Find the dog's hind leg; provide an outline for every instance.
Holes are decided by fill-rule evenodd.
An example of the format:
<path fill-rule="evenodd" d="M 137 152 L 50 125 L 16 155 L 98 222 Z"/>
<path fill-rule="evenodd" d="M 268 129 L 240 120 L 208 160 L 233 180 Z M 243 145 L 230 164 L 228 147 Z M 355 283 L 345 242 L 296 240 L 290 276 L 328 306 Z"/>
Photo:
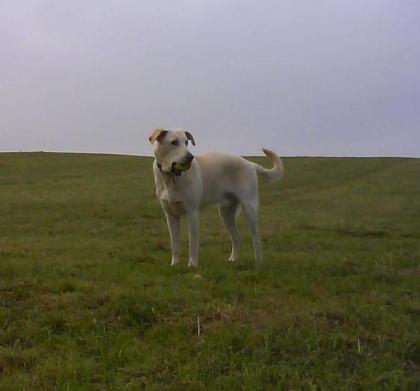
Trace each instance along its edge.
<path fill-rule="evenodd" d="M 251 232 L 253 245 L 254 249 L 255 259 L 257 262 L 261 262 L 262 260 L 261 241 L 257 221 L 257 203 L 242 203 L 243 210 Z"/>
<path fill-rule="evenodd" d="M 218 206 L 219 214 L 223 222 L 231 237 L 232 243 L 232 251 L 230 256 L 229 261 L 235 261 L 239 258 L 240 240 L 240 236 L 236 226 L 236 217 L 238 213 L 240 207 L 239 203 L 234 203 L 228 206 Z"/>

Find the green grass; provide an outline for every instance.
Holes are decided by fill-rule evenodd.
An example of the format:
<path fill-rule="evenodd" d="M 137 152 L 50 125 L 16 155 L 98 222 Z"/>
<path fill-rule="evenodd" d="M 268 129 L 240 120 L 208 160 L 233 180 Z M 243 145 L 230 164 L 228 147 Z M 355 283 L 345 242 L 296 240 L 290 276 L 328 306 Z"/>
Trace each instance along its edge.
<path fill-rule="evenodd" d="M 34 153 L 30 154 L 0 154 L 0 390 L 126 390 L 290 390 L 395 390 L 414 390 L 420 388 L 420 159 L 382 159 L 284 158 L 286 178 L 276 185 L 261 184 L 260 224 L 265 262 L 260 268 L 254 265 L 250 238 L 242 217 L 240 221 L 243 243 L 240 261 L 235 264 L 226 263 L 231 245 L 214 207 L 203 212 L 201 219 L 201 254 L 199 270 L 187 269 L 185 224 L 183 240 L 183 265 L 170 268 L 170 250 L 165 221 L 154 193 L 150 159 L 124 156 Z"/>

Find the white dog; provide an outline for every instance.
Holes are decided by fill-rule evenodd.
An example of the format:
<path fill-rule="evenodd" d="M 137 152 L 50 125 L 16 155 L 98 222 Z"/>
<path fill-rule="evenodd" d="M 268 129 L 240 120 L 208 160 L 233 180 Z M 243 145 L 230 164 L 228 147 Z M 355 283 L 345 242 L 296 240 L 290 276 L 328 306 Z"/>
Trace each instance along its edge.
<path fill-rule="evenodd" d="M 237 261 L 239 254 L 240 239 L 235 220 L 241 206 L 251 231 L 256 261 L 262 261 L 261 244 L 257 223 L 258 195 L 258 186 L 257 173 L 267 177 L 273 181 L 279 180 L 283 174 L 283 165 L 281 160 L 274 152 L 263 149 L 264 154 L 273 162 L 273 169 L 268 169 L 238 156 L 216 153 L 207 153 L 195 157 L 188 150 L 188 141 L 195 145 L 194 137 L 188 131 L 180 129 L 155 129 L 148 140 L 155 145 L 153 170 L 157 196 L 165 213 L 171 241 L 172 265 L 179 263 L 180 257 L 180 217 L 186 213 L 188 222 L 189 236 L 189 266 L 198 266 L 199 250 L 199 210 L 207 205 L 218 204 L 219 213 L 232 239 L 232 250 L 229 261 Z"/>

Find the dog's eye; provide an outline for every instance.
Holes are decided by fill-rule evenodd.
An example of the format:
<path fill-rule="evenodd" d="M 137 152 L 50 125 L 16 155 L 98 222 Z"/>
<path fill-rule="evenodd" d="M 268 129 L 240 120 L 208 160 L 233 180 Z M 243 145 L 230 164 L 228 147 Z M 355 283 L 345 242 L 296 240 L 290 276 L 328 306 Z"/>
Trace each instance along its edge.
<path fill-rule="evenodd" d="M 172 145 L 177 146 L 179 145 L 179 141 L 176 139 L 177 140 L 173 140 L 171 143 Z"/>

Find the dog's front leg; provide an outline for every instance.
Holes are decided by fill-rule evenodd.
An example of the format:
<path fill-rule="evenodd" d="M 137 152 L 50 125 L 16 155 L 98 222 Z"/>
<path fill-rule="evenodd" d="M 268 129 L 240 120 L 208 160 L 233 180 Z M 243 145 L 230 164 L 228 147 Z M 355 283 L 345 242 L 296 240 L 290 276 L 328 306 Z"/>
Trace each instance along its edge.
<path fill-rule="evenodd" d="M 198 267 L 199 249 L 199 215 L 198 211 L 188 211 L 187 215 L 189 234 L 189 261 L 188 266 L 193 267 Z"/>
<path fill-rule="evenodd" d="M 175 265 L 179 263 L 180 259 L 180 249 L 181 245 L 180 236 L 180 217 L 169 212 L 165 212 L 171 243 L 171 250 L 172 256 L 171 265 Z"/>

